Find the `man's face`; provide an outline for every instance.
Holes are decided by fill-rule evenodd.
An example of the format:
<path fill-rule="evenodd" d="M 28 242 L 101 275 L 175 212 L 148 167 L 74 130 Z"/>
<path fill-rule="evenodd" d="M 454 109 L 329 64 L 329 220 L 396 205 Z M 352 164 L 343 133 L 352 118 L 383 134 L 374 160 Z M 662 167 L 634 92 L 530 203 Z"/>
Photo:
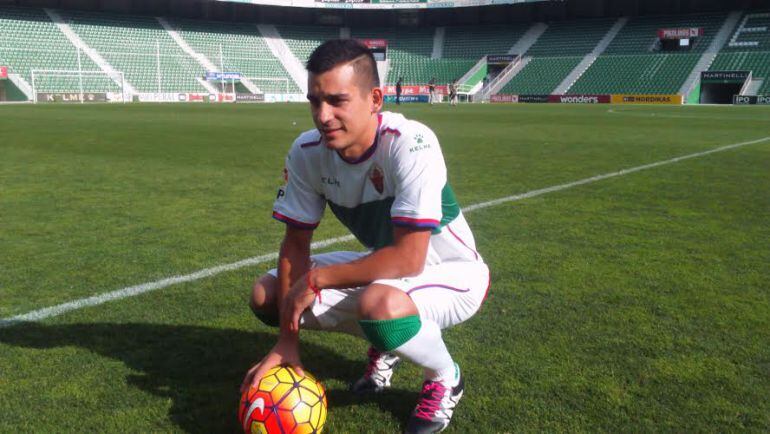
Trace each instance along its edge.
<path fill-rule="evenodd" d="M 316 127 L 321 133 L 329 148 L 342 150 L 354 144 L 364 145 L 358 142 L 366 135 L 373 114 L 379 111 L 379 107 L 374 100 L 372 91 L 365 91 L 360 78 L 356 76 L 355 69 L 351 63 L 346 63 L 320 74 L 309 74 L 308 96 L 311 106 L 312 116 Z"/>

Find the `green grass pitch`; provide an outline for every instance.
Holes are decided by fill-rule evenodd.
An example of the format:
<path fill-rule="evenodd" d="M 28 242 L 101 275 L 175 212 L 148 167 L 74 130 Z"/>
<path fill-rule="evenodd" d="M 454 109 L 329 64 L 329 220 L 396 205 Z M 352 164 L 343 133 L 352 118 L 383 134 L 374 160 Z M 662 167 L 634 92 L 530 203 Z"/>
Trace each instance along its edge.
<path fill-rule="evenodd" d="M 480 251 L 492 268 L 492 290 L 482 310 L 468 322 L 445 332 L 447 344 L 467 377 L 466 393 L 447 432 L 769 432 L 770 424 L 770 140 L 467 213 Z M 1 106 L 0 116 L 0 319 L 82 298 L 276 251 L 284 227 L 270 218 L 271 204 L 281 179 L 284 154 L 295 135 L 312 126 L 307 105 L 161 105 Z M 253 279 L 273 265 L 264 263 L 43 320 L 0 329 L 0 432 L 236 432 L 237 388 L 246 369 L 270 349 L 277 333 L 252 317 L 246 302 Z M 757 107 L 558 106 L 552 105 L 464 105 L 457 108 L 418 106 L 389 107 L 432 126 L 441 141 L 453 187 L 464 206 L 770 136 L 770 109 Z M 305 367 L 325 383 L 329 392 L 328 433 L 400 432 L 414 404 L 421 379 L 414 365 L 401 365 L 390 392 L 360 401 L 347 392 L 347 384 L 363 372 L 366 343 L 344 335 L 303 332 L 302 354 Z M 347 234 L 328 212 L 314 239 L 321 240 Z M 325 249 L 360 249 L 354 242 Z"/>

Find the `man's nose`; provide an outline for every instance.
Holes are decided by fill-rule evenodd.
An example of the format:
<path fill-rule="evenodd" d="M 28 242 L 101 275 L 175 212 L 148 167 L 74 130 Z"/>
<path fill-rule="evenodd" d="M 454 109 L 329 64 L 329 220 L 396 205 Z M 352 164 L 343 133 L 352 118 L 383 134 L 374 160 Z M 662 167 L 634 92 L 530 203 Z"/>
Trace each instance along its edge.
<path fill-rule="evenodd" d="M 334 118 L 331 105 L 324 102 L 322 102 L 319 107 L 318 112 L 318 120 L 323 124 L 330 122 Z"/>

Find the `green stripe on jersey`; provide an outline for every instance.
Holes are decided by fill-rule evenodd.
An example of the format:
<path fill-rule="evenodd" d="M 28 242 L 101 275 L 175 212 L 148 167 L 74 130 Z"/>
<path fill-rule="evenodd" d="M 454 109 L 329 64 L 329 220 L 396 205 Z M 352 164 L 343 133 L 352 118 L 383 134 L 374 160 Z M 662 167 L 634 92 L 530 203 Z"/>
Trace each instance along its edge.
<path fill-rule="evenodd" d="M 355 237 L 365 246 L 375 250 L 393 244 L 393 226 L 390 211 L 394 201 L 393 197 L 360 204 L 354 208 L 346 207 L 327 201 L 332 211 L 341 223 L 346 226 Z M 446 184 L 442 190 L 442 217 L 438 228 L 433 229 L 432 233 L 437 234 L 441 232 L 441 228 L 453 221 L 460 213 L 460 208 L 450 184 Z"/>
<path fill-rule="evenodd" d="M 341 206 L 329 201 L 327 201 L 332 211 L 341 223 L 347 227 L 350 231 L 361 243 L 367 247 L 375 250 L 393 244 L 393 225 L 391 220 L 390 211 L 395 198 L 390 197 L 382 200 L 364 203 L 352 208 Z"/>

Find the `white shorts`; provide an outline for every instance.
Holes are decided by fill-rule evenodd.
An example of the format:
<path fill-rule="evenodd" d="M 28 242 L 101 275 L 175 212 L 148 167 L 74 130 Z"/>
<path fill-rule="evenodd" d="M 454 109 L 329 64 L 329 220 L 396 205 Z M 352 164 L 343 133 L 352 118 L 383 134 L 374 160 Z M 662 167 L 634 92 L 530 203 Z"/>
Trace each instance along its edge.
<path fill-rule="evenodd" d="M 451 262 L 426 266 L 422 274 L 414 277 L 398 279 L 383 279 L 372 282 L 390 286 L 400 289 L 408 294 L 415 304 L 421 317 L 433 320 L 443 329 L 460 323 L 472 317 L 479 309 L 486 296 L 490 281 L 488 266 L 479 260 L 473 262 Z M 362 332 L 358 323 L 358 300 L 363 287 L 346 289 L 324 289 L 321 294 L 321 300 L 316 299 L 308 310 L 316 319 L 322 330 L 335 331 L 362 336 Z M 368 254 L 359 252 L 341 251 L 310 256 L 312 263 L 318 267 L 354 261 Z M 272 269 L 268 273 L 277 278 L 277 269 Z M 313 322 L 302 321 L 307 325 Z"/>

